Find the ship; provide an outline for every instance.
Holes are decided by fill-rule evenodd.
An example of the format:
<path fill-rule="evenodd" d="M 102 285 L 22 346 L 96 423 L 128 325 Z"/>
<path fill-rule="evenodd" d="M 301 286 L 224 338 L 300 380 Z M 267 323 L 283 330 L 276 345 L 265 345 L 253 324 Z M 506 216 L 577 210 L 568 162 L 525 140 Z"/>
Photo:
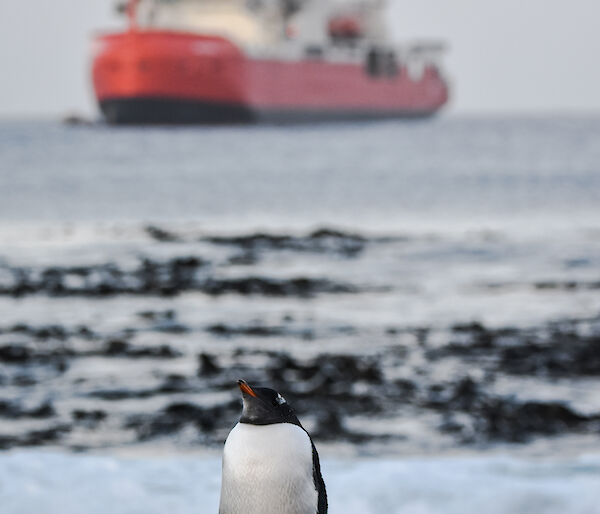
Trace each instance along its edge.
<path fill-rule="evenodd" d="M 400 45 L 393 42 L 387 32 L 386 0 L 130 0 L 118 3 L 117 8 L 127 19 L 127 26 L 120 31 L 100 33 L 93 39 L 92 80 L 97 102 L 105 120 L 112 124 L 187 124 L 276 123 L 428 117 L 438 112 L 448 102 L 449 86 L 440 67 L 444 44 L 434 41 L 420 41 Z"/>

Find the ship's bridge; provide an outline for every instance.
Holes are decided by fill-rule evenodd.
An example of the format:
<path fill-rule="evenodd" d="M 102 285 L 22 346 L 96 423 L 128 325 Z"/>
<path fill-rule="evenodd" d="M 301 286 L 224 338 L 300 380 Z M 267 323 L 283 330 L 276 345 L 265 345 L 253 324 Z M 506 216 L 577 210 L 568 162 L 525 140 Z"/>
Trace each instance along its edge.
<path fill-rule="evenodd" d="M 222 36 L 235 41 L 244 46 L 265 46 L 270 45 L 281 39 L 285 13 L 279 0 L 140 0 L 135 3 L 134 22 L 137 27 L 183 31 Z"/>
<path fill-rule="evenodd" d="M 221 36 L 234 41 L 245 47 L 272 47 L 288 40 L 295 40 L 300 43 L 325 46 L 336 43 L 339 34 L 331 33 L 336 24 L 344 31 L 343 21 L 352 23 L 353 17 L 360 28 L 360 39 L 382 43 L 386 40 L 386 32 L 382 17 L 385 0 L 131 0 L 121 3 L 121 9 L 129 12 L 132 24 L 142 29 L 146 28 L 185 31 Z"/>

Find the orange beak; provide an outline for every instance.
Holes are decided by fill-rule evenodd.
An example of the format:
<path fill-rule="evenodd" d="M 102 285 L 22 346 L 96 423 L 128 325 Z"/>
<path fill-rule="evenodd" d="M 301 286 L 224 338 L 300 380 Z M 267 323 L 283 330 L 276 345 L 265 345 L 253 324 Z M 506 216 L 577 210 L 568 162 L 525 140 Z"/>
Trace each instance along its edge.
<path fill-rule="evenodd" d="M 243 380 L 238 380 L 238 385 L 242 393 L 244 393 L 248 395 L 256 398 L 257 396 L 256 394 L 248 384 Z"/>

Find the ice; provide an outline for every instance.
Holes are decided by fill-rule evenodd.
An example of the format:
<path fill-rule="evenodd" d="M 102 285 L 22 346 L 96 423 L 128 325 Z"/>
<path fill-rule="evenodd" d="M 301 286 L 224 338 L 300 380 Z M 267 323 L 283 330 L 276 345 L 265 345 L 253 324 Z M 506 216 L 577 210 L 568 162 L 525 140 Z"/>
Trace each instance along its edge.
<path fill-rule="evenodd" d="M 392 460 L 324 459 L 323 470 L 328 489 L 331 513 L 442 514 L 599 514 L 598 489 L 600 482 L 600 456 L 542 460 L 480 455 L 464 457 L 416 457 Z M 0 511 L 4 514 L 166 514 L 216 513 L 218 509 L 220 474 L 220 460 L 218 456 L 172 456 L 160 458 L 131 458 L 34 452 L 17 452 L 0 455 Z"/>

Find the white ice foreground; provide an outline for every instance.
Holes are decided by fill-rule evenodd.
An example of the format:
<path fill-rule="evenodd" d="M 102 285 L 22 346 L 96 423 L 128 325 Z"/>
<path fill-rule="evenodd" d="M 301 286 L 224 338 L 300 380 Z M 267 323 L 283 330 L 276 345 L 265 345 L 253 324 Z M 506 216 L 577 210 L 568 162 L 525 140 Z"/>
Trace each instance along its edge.
<path fill-rule="evenodd" d="M 521 460 L 513 458 L 478 456 L 442 458 L 411 458 L 392 460 L 324 460 L 323 469 L 328 489 L 331 513 L 390 514 L 600 514 L 600 456 L 546 460 Z M 0 513 L 6 514 L 174 514 L 217 513 L 220 482 L 220 460 L 215 457 L 180 457 L 132 459 L 100 456 L 55 454 L 38 452 L 0 453 Z"/>

